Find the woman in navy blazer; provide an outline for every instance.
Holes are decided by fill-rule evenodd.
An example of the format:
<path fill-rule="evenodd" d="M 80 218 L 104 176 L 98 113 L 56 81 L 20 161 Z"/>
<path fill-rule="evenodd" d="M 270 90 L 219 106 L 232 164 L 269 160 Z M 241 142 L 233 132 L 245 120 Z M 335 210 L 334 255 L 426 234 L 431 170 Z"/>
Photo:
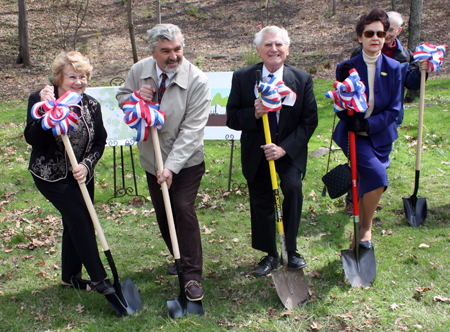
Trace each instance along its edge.
<path fill-rule="evenodd" d="M 356 26 L 356 30 L 363 52 L 359 55 L 338 65 L 336 72 L 338 80 L 343 81 L 348 75 L 349 69 L 355 68 L 366 87 L 366 94 L 369 107 L 366 113 L 357 113 L 353 116 L 348 116 L 346 110 L 337 114 L 340 119 L 332 137 L 348 157 L 348 131 L 356 132 L 355 138 L 358 179 L 358 188 L 361 235 L 360 246 L 367 249 L 372 248 L 372 219 L 382 194 L 386 189 L 388 184 L 387 169 L 390 163 L 389 156 L 392 149 L 392 144 L 398 137 L 397 128 L 395 122 L 401 107 L 401 68 L 398 62 L 380 53 L 384 44 L 386 32 L 389 28 L 389 20 L 387 15 L 382 9 L 376 8 L 366 14 L 362 15 Z M 355 247 L 354 238 L 351 246 Z"/>

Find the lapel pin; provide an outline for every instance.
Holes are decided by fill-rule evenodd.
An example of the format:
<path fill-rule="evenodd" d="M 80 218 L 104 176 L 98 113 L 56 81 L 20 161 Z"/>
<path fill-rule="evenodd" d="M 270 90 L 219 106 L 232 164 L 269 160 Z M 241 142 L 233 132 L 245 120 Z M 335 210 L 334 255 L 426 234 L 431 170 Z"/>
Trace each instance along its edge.
<path fill-rule="evenodd" d="M 387 73 L 385 72 L 381 72 L 382 77 L 383 76 L 387 76 Z"/>

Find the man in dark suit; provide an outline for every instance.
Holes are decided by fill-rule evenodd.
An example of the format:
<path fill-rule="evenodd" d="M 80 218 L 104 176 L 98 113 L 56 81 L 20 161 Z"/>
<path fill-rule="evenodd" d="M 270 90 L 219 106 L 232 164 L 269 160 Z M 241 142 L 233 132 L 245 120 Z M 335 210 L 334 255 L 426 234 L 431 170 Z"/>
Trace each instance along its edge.
<path fill-rule="evenodd" d="M 302 180 L 306 172 L 307 152 L 308 142 L 318 124 L 317 107 L 313 90 L 312 76 L 305 72 L 284 64 L 289 52 L 289 38 L 286 30 L 275 26 L 271 26 L 263 29 L 255 35 L 254 42 L 262 63 L 240 69 L 233 74 L 232 85 L 227 106 L 227 126 L 235 130 L 241 130 L 241 157 L 243 174 L 247 180 L 250 196 L 252 243 L 253 248 L 268 253 L 259 263 L 255 272 L 257 276 L 264 276 L 277 266 L 280 260 L 277 249 L 274 200 L 269 169 L 268 160 L 274 160 L 284 198 L 282 206 L 283 210 L 283 219 L 288 255 L 288 266 L 292 269 L 304 268 L 307 264 L 305 260 L 297 251 L 297 237 L 302 208 Z M 266 112 L 255 88 L 257 70 L 261 70 L 264 82 L 273 75 L 277 81 L 281 81 L 297 95 L 294 101 L 285 99 L 280 111 L 268 113 L 272 134 L 272 144 L 265 144 L 262 116 Z"/>

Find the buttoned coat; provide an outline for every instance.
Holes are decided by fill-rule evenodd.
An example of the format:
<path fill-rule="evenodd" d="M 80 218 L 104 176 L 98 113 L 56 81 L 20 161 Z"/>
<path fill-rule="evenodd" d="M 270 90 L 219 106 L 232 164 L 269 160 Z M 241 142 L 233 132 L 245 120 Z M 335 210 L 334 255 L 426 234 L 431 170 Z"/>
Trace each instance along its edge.
<path fill-rule="evenodd" d="M 164 167 L 177 174 L 181 169 L 197 165 L 204 161 L 203 135 L 210 111 L 211 96 L 208 78 L 204 73 L 184 58 L 183 58 L 179 71 L 166 89 L 161 102 L 160 109 L 167 116 L 164 126 L 158 131 Z M 127 76 L 125 83 L 120 88 L 116 97 L 121 108 L 124 101 L 130 101 L 130 96 L 144 84 L 153 86 L 158 92 L 158 79 L 156 67 L 156 62 L 152 56 L 134 64 Z M 148 140 L 144 142 L 138 142 L 141 166 L 152 175 L 156 175 L 157 167 L 152 139 L 150 134 Z M 154 93 L 154 101 L 157 101 L 157 93 Z"/>
<path fill-rule="evenodd" d="M 369 130 L 368 135 L 372 143 L 375 148 L 390 144 L 395 141 L 398 137 L 397 127 L 395 122 L 398 116 L 401 106 L 402 80 L 401 67 L 399 62 L 381 54 L 377 60 L 374 84 L 375 104 L 371 116 L 367 118 L 369 125 Z M 367 84 L 368 80 L 368 75 L 367 66 L 361 54 L 353 58 L 343 62 L 337 66 L 336 73 L 337 80 L 339 67 L 345 63 L 353 62 L 362 82 L 366 84 L 366 90 L 367 100 L 369 100 L 370 94 Z M 346 130 L 344 121 L 339 121 L 333 134 L 333 138 L 340 147 L 348 145 L 348 131 Z M 358 118 L 363 119 L 365 115 L 364 113 L 355 113 Z M 340 116 L 339 111 L 336 115 Z"/>
<path fill-rule="evenodd" d="M 308 142 L 318 124 L 317 107 L 313 90 L 312 76 L 305 72 L 285 64 L 283 72 L 283 80 L 286 85 L 297 94 L 297 98 L 293 106 L 283 105 L 280 111 L 278 126 L 278 138 L 277 145 L 283 148 L 287 153 L 283 158 L 288 158 L 305 176 L 308 148 Z M 235 130 L 241 130 L 241 150 L 242 170 L 245 177 L 248 181 L 252 181 L 256 173 L 260 162 L 265 160 L 263 151 L 260 146 L 265 144 L 265 140 L 262 119 L 256 119 L 254 103 L 256 98 L 255 93 L 256 71 L 263 68 L 263 62 L 235 71 L 232 79 L 232 86 L 227 105 L 227 126 Z"/>

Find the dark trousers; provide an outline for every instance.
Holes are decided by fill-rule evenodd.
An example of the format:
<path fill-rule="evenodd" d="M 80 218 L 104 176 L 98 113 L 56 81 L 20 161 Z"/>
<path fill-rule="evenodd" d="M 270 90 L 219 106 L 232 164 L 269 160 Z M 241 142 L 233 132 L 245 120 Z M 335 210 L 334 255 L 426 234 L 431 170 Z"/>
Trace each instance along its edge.
<path fill-rule="evenodd" d="M 269 254 L 273 254 L 277 252 L 277 237 L 278 233 L 275 214 L 275 204 L 272 187 L 268 162 L 264 159 L 260 164 L 256 175 L 253 181 L 249 181 L 248 185 L 250 196 L 251 219 L 252 239 L 252 248 L 263 251 Z M 282 205 L 284 230 L 285 234 L 287 251 L 297 251 L 297 236 L 301 217 L 303 197 L 302 192 L 302 173 L 293 165 L 287 160 L 283 158 L 275 162 L 277 172 L 280 179 L 280 187 L 283 193 L 284 197 Z"/>
<path fill-rule="evenodd" d="M 202 249 L 200 231 L 197 216 L 195 210 L 195 201 L 202 177 L 205 171 L 205 165 L 203 161 L 201 164 L 191 167 L 183 169 L 177 174 L 173 174 L 173 180 L 170 188 L 169 193 L 181 259 L 182 270 L 186 281 L 195 280 L 201 282 L 203 261 L 202 256 Z M 147 181 L 152 201 L 161 233 L 166 244 L 173 256 L 173 253 L 166 213 L 161 187 L 157 182 L 157 178 L 153 175 L 147 172 Z"/>
<path fill-rule="evenodd" d="M 62 254 L 62 282 L 71 283 L 71 277 L 77 275 L 82 269 L 82 265 L 84 265 L 92 281 L 100 281 L 106 278 L 106 272 L 100 259 L 93 224 L 77 181 L 73 177 L 70 171 L 67 178 L 56 182 L 48 182 L 33 176 L 36 185 L 39 191 L 58 209 L 62 216 L 63 227 Z M 92 200 L 94 195 L 94 181 L 93 179 L 86 185 Z"/>

